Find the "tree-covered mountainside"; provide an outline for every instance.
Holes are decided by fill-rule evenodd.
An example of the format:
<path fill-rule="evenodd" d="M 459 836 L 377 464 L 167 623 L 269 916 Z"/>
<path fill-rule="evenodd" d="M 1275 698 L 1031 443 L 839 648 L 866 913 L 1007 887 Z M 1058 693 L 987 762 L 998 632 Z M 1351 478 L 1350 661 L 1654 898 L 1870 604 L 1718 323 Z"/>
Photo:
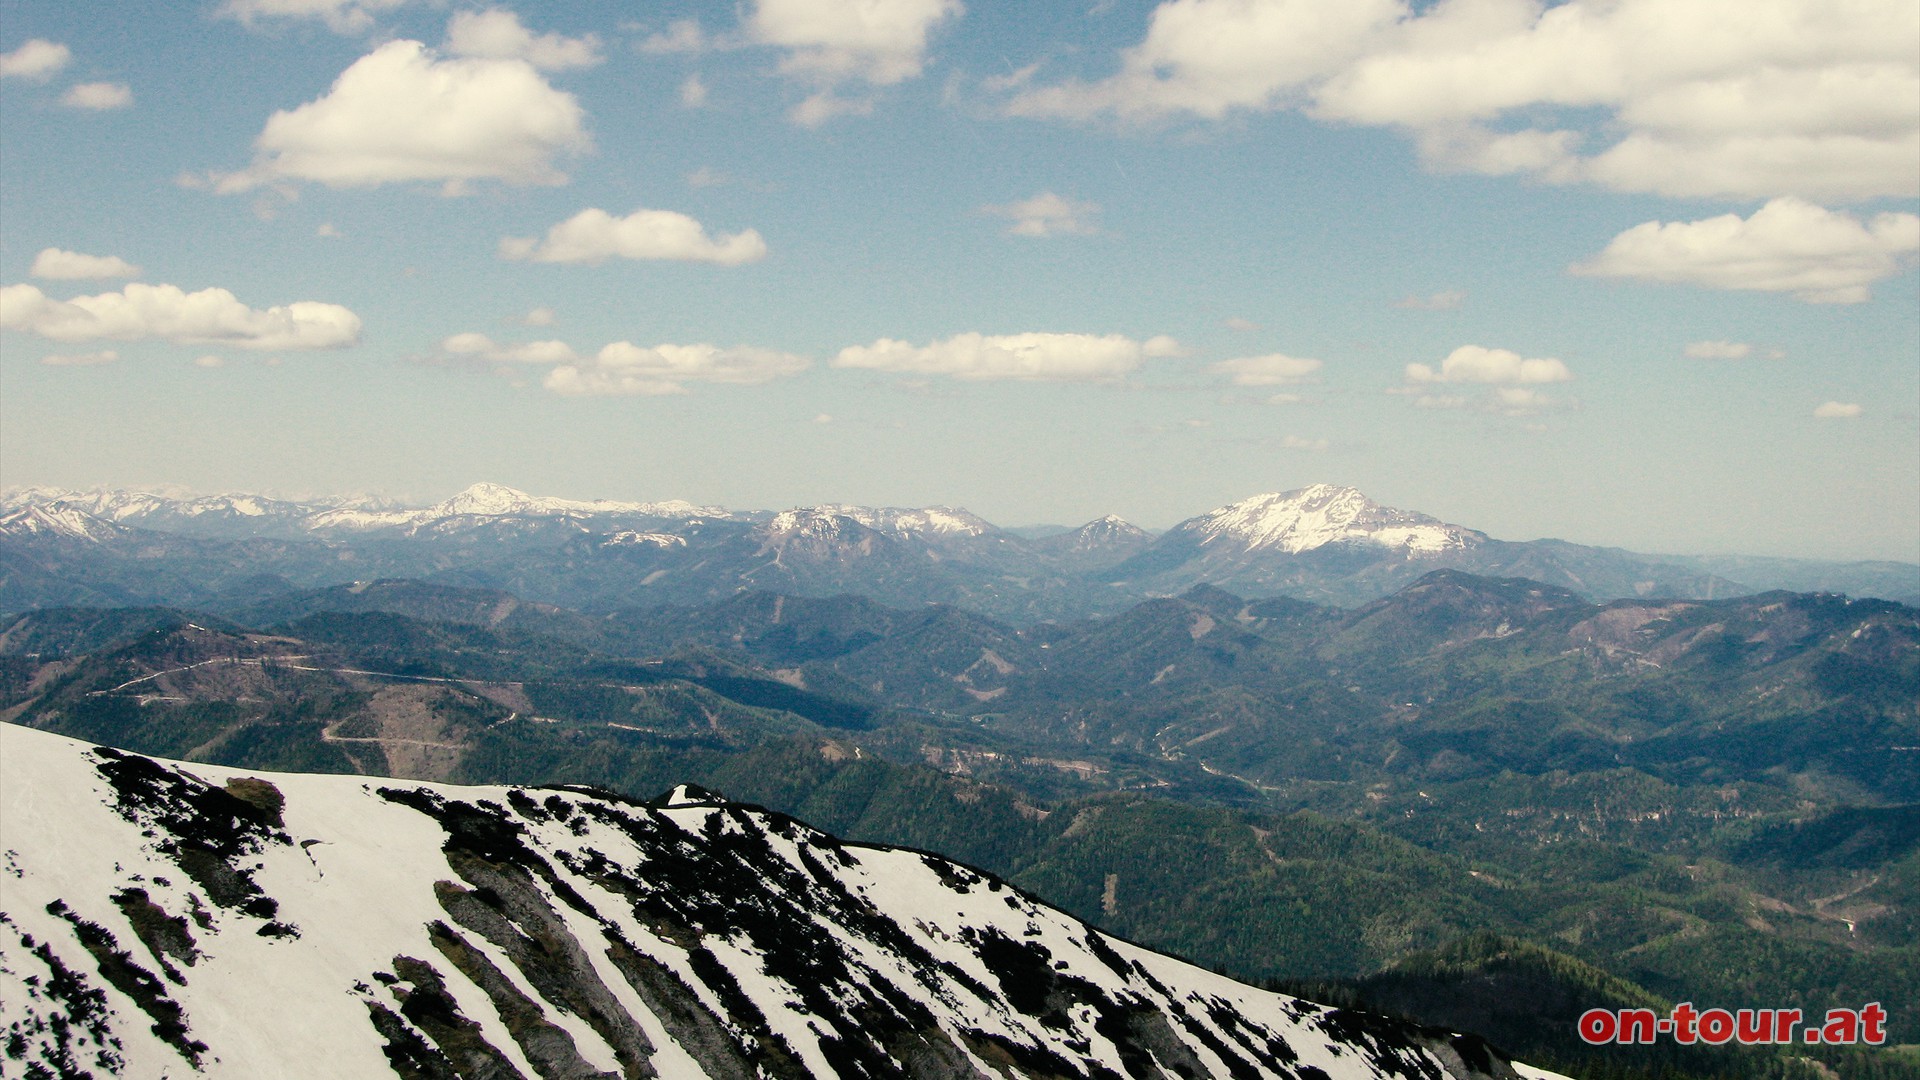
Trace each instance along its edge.
<path fill-rule="evenodd" d="M 848 837 L 932 849 L 991 870 L 1108 929 L 1249 979 L 1332 980 L 1408 1014 L 1445 988 L 1421 963 L 1488 932 L 1665 1000 L 1821 1007 L 1887 1002 L 1896 1038 L 1920 1042 L 1920 856 L 1915 845 L 1913 760 L 1893 747 L 1920 745 L 1920 613 L 1892 604 L 1788 593 L 1720 601 L 1594 603 L 1544 584 L 1441 572 L 1359 610 L 1198 589 L 1101 619 L 1018 628 L 950 608 L 891 609 L 863 599 L 744 594 L 713 605 L 586 615 L 493 592 L 388 580 L 352 590 L 274 591 L 219 618 L 150 608 L 29 612 L 0 629 L 12 720 L 142 752 L 249 767 L 358 772 L 460 782 L 587 783 L 642 794 L 690 781 L 805 818 Z M 1538 1013 L 1552 1061 L 1590 1061 L 1559 1020 Z M 1716 1059 L 1675 1064 L 1694 1071 L 1746 1068 Z"/>

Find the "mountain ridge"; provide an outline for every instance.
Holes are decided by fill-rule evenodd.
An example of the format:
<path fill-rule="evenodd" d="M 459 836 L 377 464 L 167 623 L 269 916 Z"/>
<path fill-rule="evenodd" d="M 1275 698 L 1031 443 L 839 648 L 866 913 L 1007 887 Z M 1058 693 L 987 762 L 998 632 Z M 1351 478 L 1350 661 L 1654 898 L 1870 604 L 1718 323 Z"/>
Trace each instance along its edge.
<path fill-rule="evenodd" d="M 913 508 L 826 503 L 780 511 L 737 511 L 688 503 L 555 499 L 483 482 L 428 507 L 373 506 L 349 500 L 297 503 L 236 494 L 178 499 L 146 492 L 82 493 L 43 488 L 9 491 L 0 504 L 0 610 L 14 611 L 106 594 L 117 603 L 205 605 L 233 577 L 276 575 L 299 587 L 400 576 L 504 590 L 535 600 L 580 608 L 705 603 L 751 587 L 822 596 L 853 591 L 888 604 L 948 603 L 1023 622 L 1112 612 L 1131 602 L 1210 584 L 1252 597 L 1287 596 L 1351 608 L 1389 594 L 1432 569 L 1450 568 L 1484 576 L 1529 578 L 1600 600 L 1628 597 L 1709 599 L 1801 584 L 1900 601 L 1920 599 L 1920 565 L 1656 556 L 1554 540 L 1507 541 L 1427 515 L 1377 504 L 1355 488 L 1326 484 L 1258 495 L 1206 511 L 1156 536 L 1110 515 L 1062 533 L 1033 537 L 948 505 Z"/>
<path fill-rule="evenodd" d="M 845 843 L 784 816 L 684 787 L 646 804 L 592 789 L 477 788 L 179 765 L 0 724 L 8 805 L 0 1009 L 21 1050 L 56 1068 L 98 1067 L 153 1077 L 287 1075 L 674 1077 L 1302 1076 L 1338 1080 L 1411 1075 L 1542 1080 L 1554 1074 L 1508 1062 L 1481 1041 L 1257 990 L 1101 933 L 975 869 L 915 850 Z"/>

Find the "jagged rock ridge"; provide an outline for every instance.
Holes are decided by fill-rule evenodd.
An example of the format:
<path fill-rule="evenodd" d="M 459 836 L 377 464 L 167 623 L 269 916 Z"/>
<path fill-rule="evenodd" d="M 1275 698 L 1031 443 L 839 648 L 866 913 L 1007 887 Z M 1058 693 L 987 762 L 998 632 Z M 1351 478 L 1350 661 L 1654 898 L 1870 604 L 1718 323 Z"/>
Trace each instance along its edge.
<path fill-rule="evenodd" d="M 171 764 L 6 724 L 0 727 L 5 806 L 0 903 L 0 1013 L 13 1063 L 32 1062 L 53 1075 L 519 1077 L 1293 1077 L 1548 1077 L 1506 1062 L 1480 1042 L 1259 991 L 1101 934 L 980 872 L 915 851 L 846 844 L 786 817 L 685 787 L 650 805 L 579 789 L 470 788 Z"/>

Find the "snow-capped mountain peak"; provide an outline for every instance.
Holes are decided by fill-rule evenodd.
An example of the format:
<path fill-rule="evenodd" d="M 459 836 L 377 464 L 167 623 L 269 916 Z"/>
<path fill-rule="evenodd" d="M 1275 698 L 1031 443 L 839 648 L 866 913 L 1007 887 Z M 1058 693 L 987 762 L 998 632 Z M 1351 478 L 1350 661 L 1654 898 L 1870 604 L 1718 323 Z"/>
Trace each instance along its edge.
<path fill-rule="evenodd" d="M 848 518 L 868 527 L 897 536 L 915 535 L 936 537 L 977 536 L 996 530 L 994 526 L 964 509 L 943 506 L 934 506 L 921 508 L 871 507 L 842 504 L 829 504 L 814 508 L 822 512 Z"/>
<path fill-rule="evenodd" d="M 424 513 L 435 517 L 470 516 L 498 516 L 547 512 L 557 509 L 554 505 L 558 500 L 538 499 L 524 492 L 503 485 L 480 481 L 444 501 L 426 509 Z"/>
<path fill-rule="evenodd" d="M 111 523 L 80 508 L 63 503 L 23 505 L 0 516 L 0 536 L 19 537 L 60 537 L 96 542 L 122 531 Z"/>
<path fill-rule="evenodd" d="M 1293 491 L 1262 494 L 1224 506 L 1180 524 L 1174 531 L 1196 536 L 1201 544 L 1231 546 L 1250 551 L 1270 551 L 1295 554 L 1337 543 L 1369 543 L 1424 556 L 1469 546 L 1485 540 L 1484 535 L 1419 513 L 1381 506 L 1353 487 L 1317 484 Z"/>

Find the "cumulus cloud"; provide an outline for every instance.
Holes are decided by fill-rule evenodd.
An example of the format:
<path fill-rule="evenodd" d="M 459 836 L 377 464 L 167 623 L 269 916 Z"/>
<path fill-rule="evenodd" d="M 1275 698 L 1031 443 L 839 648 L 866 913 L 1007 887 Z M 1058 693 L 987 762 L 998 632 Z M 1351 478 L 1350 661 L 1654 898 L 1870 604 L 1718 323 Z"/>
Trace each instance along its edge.
<path fill-rule="evenodd" d="M 1438 369 L 1422 363 L 1409 363 L 1405 369 L 1408 382 L 1415 384 L 1437 383 L 1540 384 L 1569 381 L 1573 376 L 1564 362 L 1556 358 L 1524 358 L 1509 350 L 1466 345 L 1453 350 L 1442 362 Z"/>
<path fill-rule="evenodd" d="M 499 364 L 559 364 L 576 362 L 578 358 L 573 349 L 563 341 L 553 340 L 511 344 L 498 344 L 486 335 L 474 331 L 451 336 L 441 341 L 440 350 L 443 355 L 450 358 Z"/>
<path fill-rule="evenodd" d="M 357 33 L 370 27 L 377 13 L 402 6 L 408 0 L 226 0 L 218 10 L 218 14 L 235 19 L 250 26 L 262 18 L 319 18 L 337 33 Z"/>
<path fill-rule="evenodd" d="M 95 111 L 108 111 L 128 107 L 133 103 L 132 91 L 125 84 L 108 82 L 91 82 L 73 85 L 61 96 L 61 103 L 69 107 Z"/>
<path fill-rule="evenodd" d="M 553 308 L 546 306 L 539 306 L 531 309 L 521 317 L 519 321 L 523 325 L 531 327 L 540 327 L 551 326 L 557 322 L 557 315 Z"/>
<path fill-rule="evenodd" d="M 1752 346 L 1748 344 L 1717 340 L 1692 342 L 1685 346 L 1684 355 L 1690 359 L 1715 360 L 1743 360 L 1752 353 Z"/>
<path fill-rule="evenodd" d="M 515 185 L 554 185 L 567 179 L 554 165 L 555 156 L 588 150 L 592 142 L 582 128 L 584 113 L 574 97 L 549 85 L 530 61 L 518 58 L 442 58 L 418 41 L 398 40 L 381 46 L 345 69 L 325 95 L 296 109 L 274 113 L 256 140 L 254 164 L 241 172 L 214 177 L 221 192 L 244 191 L 272 181 L 315 181 L 337 189 L 412 181 L 445 182 L 452 191 L 473 180 L 496 179 Z"/>
<path fill-rule="evenodd" d="M 709 89 L 698 74 L 691 74 L 681 83 L 678 94 L 681 106 L 691 109 L 698 109 L 706 106 L 709 96 Z"/>
<path fill-rule="evenodd" d="M 1465 291 L 1450 290 L 1434 293 L 1427 296 L 1410 295 L 1402 298 L 1393 304 L 1397 308 L 1412 310 L 1430 311 L 1453 310 L 1459 308 L 1465 301 L 1466 295 Z"/>
<path fill-rule="evenodd" d="M 892 85 L 920 75 L 924 64 L 928 36 L 939 23 L 964 11 L 958 0 L 757 0 L 746 28 L 755 41 L 787 50 L 780 71 L 828 85 L 856 79 L 875 85 Z"/>
<path fill-rule="evenodd" d="M 1423 363 L 1406 364 L 1405 383 L 1389 392 L 1412 396 L 1417 407 L 1443 409 L 1478 409 L 1514 416 L 1529 415 L 1564 403 L 1544 393 L 1539 387 L 1572 380 L 1573 374 L 1564 362 L 1556 358 L 1526 358 L 1509 350 L 1467 344 L 1452 351 L 1437 368 Z M 1474 385 L 1481 389 L 1475 393 L 1466 389 Z M 1460 387 L 1449 392 L 1447 385 Z"/>
<path fill-rule="evenodd" d="M 835 367 L 947 376 L 966 380 L 1061 381 L 1111 381 L 1136 371 L 1150 358 L 1179 355 L 1183 348 L 1171 337 L 1157 336 L 1142 342 L 1119 335 L 1100 336 L 1074 333 L 1030 333 L 990 336 L 969 332 L 923 346 L 883 338 L 870 345 L 844 348 L 831 363 Z"/>
<path fill-rule="evenodd" d="M 1090 82 L 1076 80 L 1024 90 L 1012 99 L 1007 109 L 1016 115 L 1086 118 L 1107 114 L 1130 120 L 1147 120 L 1182 114 L 1216 119 L 1235 109 L 1267 109 L 1302 103 L 1306 85 L 1331 75 L 1356 58 L 1379 33 L 1405 12 L 1398 0 L 1356 0 L 1335 4 L 1304 0 L 1168 0 L 1154 9 L 1145 40 L 1121 53 L 1119 71 L 1106 79 Z"/>
<path fill-rule="evenodd" d="M 40 362 L 44 365 L 53 366 L 94 366 L 112 363 L 118 361 L 120 355 L 114 350 L 102 350 L 102 351 L 74 354 L 55 354 L 44 356 Z"/>
<path fill-rule="evenodd" d="M 798 374 L 810 365 L 808 358 L 773 350 L 750 347 L 721 348 L 710 344 L 638 346 L 622 340 L 603 347 L 589 363 L 568 364 L 553 368 L 542 382 L 547 389 L 566 395 L 652 395 L 684 393 L 688 382 L 758 384 Z"/>
<path fill-rule="evenodd" d="M 1071 200 L 1060 196 L 1051 191 L 1044 191 L 1029 199 L 1005 205 L 989 205 L 981 208 L 983 213 L 1010 219 L 1012 223 L 1006 231 L 1011 235 L 1039 238 L 1061 235 L 1088 235 L 1100 232 L 1094 220 L 1101 208 L 1095 203 Z"/>
<path fill-rule="evenodd" d="M 1813 417 L 1824 419 L 1851 419 L 1860 417 L 1865 411 L 1859 403 L 1844 403 L 1837 401 L 1828 401 L 1813 409 Z"/>
<path fill-rule="evenodd" d="M 0 78 L 18 78 L 33 82 L 45 82 L 65 67 L 71 61 L 71 50 L 64 44 L 36 38 L 31 39 L 12 51 L 0 55 Z"/>
<path fill-rule="evenodd" d="M 514 12 L 500 8 L 459 12 L 450 19 L 444 51 L 457 56 L 498 59 L 523 59 L 542 70 L 555 71 L 592 67 L 602 62 L 600 38 L 590 33 L 574 39 L 551 32 L 536 36 L 522 24 Z"/>
<path fill-rule="evenodd" d="M 1242 332 L 1248 332 L 1262 329 L 1259 323 L 1238 316 L 1225 319 L 1224 325 L 1229 329 Z"/>
<path fill-rule="evenodd" d="M 750 42 L 783 50 L 779 72 L 816 89 L 790 111 L 789 118 L 799 126 L 816 127 L 837 116 L 868 114 L 874 105 L 870 99 L 835 92 L 852 82 L 874 87 L 895 85 L 922 74 L 929 36 L 938 25 L 964 11 L 958 0 L 757 0 L 742 29 Z"/>
<path fill-rule="evenodd" d="M 222 368 L 226 363 L 225 358 L 217 354 L 206 354 L 195 358 L 193 364 L 198 367 L 205 369 Z"/>
<path fill-rule="evenodd" d="M 725 348 L 709 344 L 638 346 L 628 341 L 612 342 L 590 356 L 579 355 L 569 344 L 557 340 L 502 344 L 481 333 L 461 333 L 442 340 L 438 351 L 442 359 L 510 368 L 524 364 L 549 367 L 541 385 L 554 392 L 574 396 L 654 396 L 687 393 L 687 383 L 758 384 L 798 374 L 811 366 L 808 357 L 750 346 Z"/>
<path fill-rule="evenodd" d="M 1904 0 L 1466 0 L 1417 5 L 1400 0 L 1321 4 L 1307 0 L 1166 0 L 1155 9 L 1145 39 L 1118 55 L 1118 71 L 1106 79 L 1021 88 L 1007 103 L 1012 114 L 1141 120 L 1296 107 L 1324 120 L 1391 127 L 1409 133 L 1432 168 L 1526 175 L 1556 183 L 1588 182 L 1619 190 L 1682 196 L 1865 198 L 1920 193 L 1920 131 L 1911 105 L 1920 95 L 1920 8 Z"/>
<path fill-rule="evenodd" d="M 1783 292 L 1810 303 L 1861 303 L 1870 298 L 1869 284 L 1903 271 L 1920 249 L 1920 216 L 1909 213 L 1879 213 L 1869 223 L 1789 196 L 1772 200 L 1745 220 L 1732 213 L 1694 222 L 1646 222 L 1616 236 L 1598 256 L 1570 268 L 1575 274 L 1689 284 L 1719 289 Z"/>
<path fill-rule="evenodd" d="M 180 343 L 212 343 L 252 349 L 306 350 L 340 348 L 358 343 L 362 321 L 351 310 L 339 305 L 307 300 L 260 310 L 247 307 L 226 289 L 211 288 L 189 293 L 174 286 L 133 283 L 121 291 L 57 301 L 28 283 L 0 287 L 0 328 L 27 331 L 52 340 L 68 342 L 108 339 L 126 340 L 157 339 Z"/>
<path fill-rule="evenodd" d="M 500 253 L 503 258 L 536 262 L 596 265 L 612 257 L 640 260 L 665 260 L 706 262 L 730 266 L 756 262 L 765 257 L 768 248 L 758 232 L 750 228 L 737 233 L 709 236 L 704 226 L 692 217 L 672 211 L 641 209 L 619 219 L 598 208 L 589 208 L 551 227 L 543 238 L 511 237 L 501 240 Z"/>
<path fill-rule="evenodd" d="M 50 247 L 38 252 L 29 271 L 35 277 L 53 280 L 132 278 L 140 276 L 141 268 L 115 256 L 95 256 Z"/>
<path fill-rule="evenodd" d="M 1310 378 L 1321 370 L 1323 362 L 1317 359 L 1295 357 L 1276 353 L 1264 355 L 1231 359 L 1214 363 L 1209 370 L 1231 376 L 1232 384 L 1244 386 L 1271 386 L 1295 384 Z"/>

